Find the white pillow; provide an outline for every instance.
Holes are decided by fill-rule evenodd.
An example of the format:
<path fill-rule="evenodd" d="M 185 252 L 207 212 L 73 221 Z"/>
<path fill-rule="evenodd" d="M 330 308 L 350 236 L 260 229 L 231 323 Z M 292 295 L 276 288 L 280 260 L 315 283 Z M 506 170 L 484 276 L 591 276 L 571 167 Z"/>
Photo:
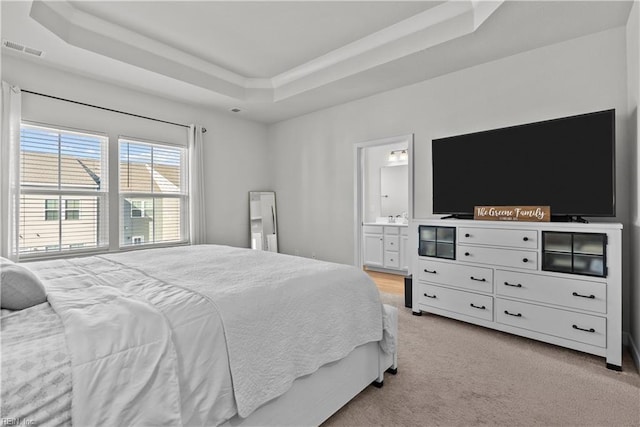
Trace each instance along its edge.
<path fill-rule="evenodd" d="M 42 283 L 36 275 L 24 266 L 12 262 L 4 258 L 0 258 L 0 308 L 12 310 L 21 310 L 45 302 L 47 299 L 46 292 Z"/>

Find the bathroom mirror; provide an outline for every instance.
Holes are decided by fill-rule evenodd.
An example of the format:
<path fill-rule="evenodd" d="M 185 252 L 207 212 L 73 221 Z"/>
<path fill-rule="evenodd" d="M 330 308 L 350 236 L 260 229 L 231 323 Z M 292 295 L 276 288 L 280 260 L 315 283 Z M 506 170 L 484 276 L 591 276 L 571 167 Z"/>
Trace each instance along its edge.
<path fill-rule="evenodd" d="M 277 229 L 275 192 L 263 191 L 251 191 L 249 194 L 249 207 L 251 248 L 257 250 L 262 250 L 274 252 L 278 252 Z"/>
<path fill-rule="evenodd" d="M 380 167 L 380 174 L 381 204 L 380 208 L 381 216 L 396 216 L 408 211 L 408 165 L 398 165 L 396 166 Z"/>

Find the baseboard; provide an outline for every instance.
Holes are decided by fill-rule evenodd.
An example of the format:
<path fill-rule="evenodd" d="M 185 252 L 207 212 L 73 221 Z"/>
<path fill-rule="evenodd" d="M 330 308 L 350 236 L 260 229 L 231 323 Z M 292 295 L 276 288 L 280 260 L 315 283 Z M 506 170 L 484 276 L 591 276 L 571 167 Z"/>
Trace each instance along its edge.
<path fill-rule="evenodd" d="M 623 341 L 628 348 L 632 358 L 635 364 L 636 369 L 640 374 L 640 351 L 637 343 L 635 343 L 632 336 L 629 333 L 625 332 L 623 334 Z"/>

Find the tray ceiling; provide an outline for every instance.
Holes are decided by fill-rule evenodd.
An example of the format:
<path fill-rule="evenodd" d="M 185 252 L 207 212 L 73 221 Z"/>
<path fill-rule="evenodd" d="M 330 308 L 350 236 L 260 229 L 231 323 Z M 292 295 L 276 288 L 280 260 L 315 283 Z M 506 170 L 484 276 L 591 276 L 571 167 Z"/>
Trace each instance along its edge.
<path fill-rule="evenodd" d="M 245 117 L 263 122 L 273 122 L 531 49 L 625 24 L 632 2 L 563 2 L 457 0 L 453 1 L 247 2 L 117 1 L 68 1 L 2 2 L 2 39 L 44 52 L 42 56 L 20 55 L 30 60 L 170 98 L 227 110 L 237 106 Z M 3 46 L 3 55 L 19 55 L 16 50 Z"/>

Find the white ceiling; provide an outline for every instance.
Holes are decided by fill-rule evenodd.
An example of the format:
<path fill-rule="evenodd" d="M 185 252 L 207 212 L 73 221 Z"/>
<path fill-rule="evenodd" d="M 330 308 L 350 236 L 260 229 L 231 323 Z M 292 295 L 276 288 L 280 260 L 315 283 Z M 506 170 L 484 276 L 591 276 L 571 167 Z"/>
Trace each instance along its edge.
<path fill-rule="evenodd" d="M 178 5 L 174 2 L 133 2 L 119 3 L 99 1 L 72 1 L 72 5 L 78 9 L 186 52 L 246 77 L 269 78 L 421 12 L 432 6 L 431 2 L 381 2 L 365 4 L 361 2 L 257 2 L 182 2 Z"/>
<path fill-rule="evenodd" d="M 467 0 L 445 1 L 327 1 L 323 2 L 219 1 L 62 1 L 2 1 L 1 38 L 43 51 L 44 55 L 39 58 L 3 46 L 2 55 L 12 55 L 173 99 L 226 110 L 238 106 L 242 117 L 265 122 L 274 122 L 550 44 L 626 24 L 632 1 L 487 1 Z"/>

